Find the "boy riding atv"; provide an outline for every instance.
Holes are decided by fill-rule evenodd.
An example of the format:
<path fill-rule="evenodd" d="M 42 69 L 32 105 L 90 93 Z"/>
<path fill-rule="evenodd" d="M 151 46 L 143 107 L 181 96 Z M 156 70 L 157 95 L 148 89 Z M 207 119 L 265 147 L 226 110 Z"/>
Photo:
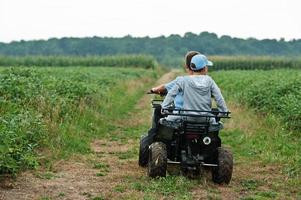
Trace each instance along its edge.
<path fill-rule="evenodd" d="M 218 87 L 211 77 L 207 76 L 208 68 L 212 64 L 204 55 L 199 54 L 192 56 L 190 67 L 192 74 L 179 79 L 168 93 L 162 104 L 162 114 L 167 117 L 160 119 L 160 123 L 156 126 L 154 134 L 142 138 L 140 144 L 139 161 L 139 165 L 144 166 L 148 164 L 148 175 L 151 177 L 166 176 L 167 163 L 174 164 L 180 164 L 183 174 L 189 174 L 198 175 L 200 171 L 200 166 L 211 167 L 213 181 L 217 183 L 229 183 L 232 175 L 233 159 L 230 152 L 221 147 L 221 141 L 218 135 L 222 125 L 219 121 L 222 118 L 228 118 L 229 113 L 222 95 Z M 179 109 L 173 107 L 175 98 L 181 91 L 183 95 L 183 108 Z M 213 95 L 219 110 L 211 110 L 211 99 Z M 158 109 L 160 106 L 153 104 Z"/>
<path fill-rule="evenodd" d="M 143 139 L 143 144 L 147 145 L 147 146 L 151 144 L 156 133 L 159 125 L 159 119 L 163 117 L 162 113 L 161 112 L 161 104 L 157 104 L 154 108 L 154 111 L 152 121 L 152 127 L 153 128 L 149 129 L 148 133 Z M 162 96 L 167 94 L 179 80 L 183 78 L 183 76 L 178 76 L 175 80 L 171 81 L 168 83 L 160 85 L 151 89 L 150 93 L 158 94 Z M 193 56 L 200 54 L 199 52 L 195 51 L 189 51 L 185 56 L 185 61 L 184 70 L 190 75 L 192 74 L 192 70 L 190 68 L 191 60 Z M 176 95 L 174 102 L 175 109 L 182 109 L 183 107 L 183 93 L 181 92 Z M 146 166 L 147 162 L 145 161 L 140 162 L 139 160 L 139 165 L 144 166 Z"/>
<path fill-rule="evenodd" d="M 192 70 L 192 74 L 188 76 L 185 76 L 176 83 L 175 85 L 168 93 L 162 104 L 162 108 L 165 109 L 172 108 L 174 104 L 173 103 L 176 96 L 181 92 L 183 92 L 183 109 L 188 110 L 211 110 L 212 104 L 211 97 L 214 97 L 218 107 L 219 111 L 227 112 L 228 110 L 223 97 L 218 87 L 214 81 L 211 77 L 207 75 L 208 71 L 208 66 L 212 66 L 213 64 L 212 62 L 207 60 L 206 56 L 200 54 L 193 56 L 191 61 L 190 68 Z"/>

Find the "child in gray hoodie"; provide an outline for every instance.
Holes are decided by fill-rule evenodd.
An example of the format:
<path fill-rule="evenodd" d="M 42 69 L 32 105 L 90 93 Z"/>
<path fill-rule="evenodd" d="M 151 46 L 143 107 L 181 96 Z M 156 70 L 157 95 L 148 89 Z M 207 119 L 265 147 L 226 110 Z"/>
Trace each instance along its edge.
<path fill-rule="evenodd" d="M 179 92 L 183 92 L 183 109 L 186 110 L 192 110 L 211 111 L 212 106 L 212 102 L 211 97 L 214 97 L 219 111 L 224 112 L 228 112 L 227 106 L 219 88 L 215 82 L 211 77 L 207 75 L 208 70 L 208 66 L 212 66 L 214 64 L 210 61 L 208 61 L 207 57 L 201 54 L 199 54 L 192 57 L 191 62 L 190 68 L 193 72 L 192 75 L 185 76 L 175 84 L 175 86 L 169 91 L 162 104 L 162 109 L 168 109 L 173 108 L 174 99 Z M 166 118 L 169 120 L 174 120 L 179 117 L 169 116 Z M 189 112 L 187 111 L 186 114 L 201 114 L 199 113 Z"/>

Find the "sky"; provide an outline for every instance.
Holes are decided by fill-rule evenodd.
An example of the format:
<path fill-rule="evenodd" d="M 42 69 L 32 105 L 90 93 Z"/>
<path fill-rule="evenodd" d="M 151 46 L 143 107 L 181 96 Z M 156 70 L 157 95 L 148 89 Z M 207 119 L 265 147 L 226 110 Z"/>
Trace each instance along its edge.
<path fill-rule="evenodd" d="M 177 34 L 182 35 L 187 32 L 190 32 L 198 34 L 203 31 L 214 32 L 219 36 L 226 35 L 240 38 L 277 39 L 283 38 L 286 40 L 301 39 L 301 0 L 183 0 L 0 0 L 0 42 L 7 42 L 23 40 L 31 40 L 68 37 L 91 37 L 95 36 L 122 37 L 128 35 L 136 37 L 142 37 L 146 36 L 155 37 L 163 35 Z"/>

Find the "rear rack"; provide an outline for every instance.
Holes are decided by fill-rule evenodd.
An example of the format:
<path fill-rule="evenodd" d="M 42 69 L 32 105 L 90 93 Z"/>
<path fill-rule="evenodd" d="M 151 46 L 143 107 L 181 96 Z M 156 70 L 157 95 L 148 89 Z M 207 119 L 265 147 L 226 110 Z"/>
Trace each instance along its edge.
<path fill-rule="evenodd" d="M 219 122 L 221 118 L 230 118 L 230 113 L 232 112 L 220 112 L 215 108 L 211 111 L 196 110 L 180 109 L 162 109 L 162 111 L 166 116 L 171 115 L 176 116 L 180 116 L 178 120 L 167 120 L 167 118 L 162 119 L 160 123 L 166 126 L 171 127 L 175 129 L 180 129 L 184 130 L 184 133 L 204 133 L 208 132 L 211 125 L 215 125 L 219 126 L 220 124 Z M 193 114 L 186 112 L 194 112 Z M 185 112 L 187 113 L 182 113 Z"/>
<path fill-rule="evenodd" d="M 181 116 L 194 117 L 198 117 L 215 118 L 215 117 L 222 118 L 230 118 L 230 116 L 231 112 L 223 112 L 219 111 L 215 108 L 214 107 L 211 111 L 199 110 L 180 109 L 162 109 L 162 113 L 163 112 L 167 115 Z M 194 113 L 192 115 L 191 111 L 192 112 Z M 191 113 L 187 113 L 188 112 L 189 112 Z"/>

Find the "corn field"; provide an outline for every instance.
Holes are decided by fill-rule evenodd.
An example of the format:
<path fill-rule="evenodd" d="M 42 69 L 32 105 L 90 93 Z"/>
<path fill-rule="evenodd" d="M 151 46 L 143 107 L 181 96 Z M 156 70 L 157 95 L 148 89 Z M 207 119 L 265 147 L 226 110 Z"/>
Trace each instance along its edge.
<path fill-rule="evenodd" d="M 46 67 L 57 66 L 61 67 L 80 66 L 94 66 L 117 67 L 138 67 L 148 69 L 153 68 L 156 64 L 156 60 L 152 56 L 142 55 L 116 55 L 114 56 L 0 56 L 0 66 L 36 66 L 43 67 L 48 66 Z"/>
<path fill-rule="evenodd" d="M 233 70 L 237 69 L 246 70 L 252 70 L 259 69 L 263 70 L 280 69 L 301 69 L 301 58 L 296 58 L 276 57 L 254 56 L 209 56 L 209 59 L 213 61 L 214 65 L 214 66 L 209 69 L 212 70 Z"/>

